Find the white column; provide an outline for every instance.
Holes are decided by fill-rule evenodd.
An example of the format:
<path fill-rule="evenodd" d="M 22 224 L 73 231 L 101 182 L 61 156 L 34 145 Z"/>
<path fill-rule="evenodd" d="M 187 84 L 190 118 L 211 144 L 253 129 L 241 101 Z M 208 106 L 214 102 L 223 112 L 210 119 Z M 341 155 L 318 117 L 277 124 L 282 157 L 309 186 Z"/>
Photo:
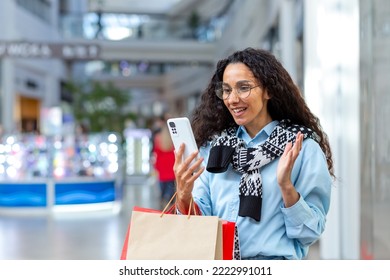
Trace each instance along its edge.
<path fill-rule="evenodd" d="M 1 75 L 2 73 L 1 85 L 1 120 L 3 128 L 5 133 L 15 132 L 16 126 L 14 117 L 15 105 L 15 89 L 14 85 L 15 81 L 14 68 L 14 62 L 10 59 L 2 59 L 2 68 Z"/>
<path fill-rule="evenodd" d="M 53 71 L 53 73 L 46 73 L 44 81 L 45 82 L 45 86 L 43 90 L 42 98 L 43 102 L 43 106 L 46 107 L 58 106 L 60 103 L 60 92 L 61 90 L 60 85 L 59 78 L 57 75 L 57 71 Z M 52 67 L 53 66 L 57 66 L 59 69 L 60 65 L 57 63 L 51 62 Z"/>
<path fill-rule="evenodd" d="M 0 65 L 1 69 L 0 74 L 2 75 L 0 81 L 0 110 L 1 116 L 0 120 L 3 127 L 5 133 L 15 131 L 15 123 L 13 116 L 14 112 L 15 100 L 15 90 L 14 85 L 15 81 L 14 70 L 14 63 L 12 59 L 6 58 L 0 58 Z M 1 0 L 0 19 L 0 26 L 2 26 L 2 30 L 0 33 L 0 41 L 9 41 L 13 39 L 16 34 L 15 26 L 13 17 L 14 13 L 15 5 L 14 1 L 10 0 Z"/>
<path fill-rule="evenodd" d="M 282 0 L 280 4 L 280 28 L 279 26 L 281 49 L 281 61 L 284 66 L 291 76 L 295 83 L 297 79 L 296 58 L 296 28 L 295 5 L 295 1 L 291 0 Z"/>
<path fill-rule="evenodd" d="M 358 0 L 305 0 L 304 22 L 305 70 L 305 96 L 309 106 L 320 119 L 323 127 L 329 138 L 334 158 L 334 164 L 337 180 L 332 188 L 332 199 L 325 232 L 320 241 L 320 254 L 322 259 L 360 259 L 360 251 L 360 148 L 359 81 L 359 15 Z"/>

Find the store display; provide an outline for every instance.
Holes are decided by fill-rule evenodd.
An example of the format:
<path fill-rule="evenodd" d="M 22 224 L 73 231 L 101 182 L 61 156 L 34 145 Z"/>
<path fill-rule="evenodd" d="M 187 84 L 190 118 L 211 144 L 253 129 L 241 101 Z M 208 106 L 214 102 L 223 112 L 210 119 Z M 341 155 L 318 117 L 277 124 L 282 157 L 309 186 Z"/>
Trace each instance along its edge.
<path fill-rule="evenodd" d="M 128 176 L 140 175 L 144 176 L 149 174 L 151 170 L 150 159 L 152 145 L 151 140 L 152 133 L 150 129 L 141 129 L 131 128 L 124 131 L 126 142 L 126 172 Z"/>
<path fill-rule="evenodd" d="M 33 134 L 11 135 L 4 136 L 0 144 L 0 179 L 26 179 L 35 177 L 42 178 L 66 178 L 82 176 L 101 178 L 113 178 L 118 172 L 122 163 L 120 155 L 121 151 L 121 140 L 120 136 L 114 133 L 95 133 L 97 134 L 84 135 L 77 137 L 75 135 L 57 136 L 46 136 Z"/>
<path fill-rule="evenodd" d="M 121 148 L 121 137 L 115 133 L 97 133 L 85 135 L 58 135 L 48 136 L 33 134 L 5 135 L 0 142 L 0 207 L 39 207 L 52 208 L 57 206 L 95 204 L 110 202 L 116 203 L 121 198 L 123 178 L 123 158 Z"/>

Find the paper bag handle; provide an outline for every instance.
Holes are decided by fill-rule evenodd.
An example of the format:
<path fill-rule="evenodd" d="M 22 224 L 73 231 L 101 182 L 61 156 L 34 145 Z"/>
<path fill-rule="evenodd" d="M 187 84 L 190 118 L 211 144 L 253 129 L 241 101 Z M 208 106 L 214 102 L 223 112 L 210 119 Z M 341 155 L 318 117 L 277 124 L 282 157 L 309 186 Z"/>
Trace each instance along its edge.
<path fill-rule="evenodd" d="M 193 201 L 193 197 L 191 197 L 189 208 L 188 215 L 187 214 L 188 219 L 190 218 L 191 214 L 191 207 L 195 215 L 197 215 L 195 205 Z M 162 211 L 162 212 L 160 216 L 161 218 L 164 214 L 168 213 L 166 212 L 169 206 L 172 202 L 175 197 L 177 196 L 177 192 L 175 192 L 167 204 Z"/>

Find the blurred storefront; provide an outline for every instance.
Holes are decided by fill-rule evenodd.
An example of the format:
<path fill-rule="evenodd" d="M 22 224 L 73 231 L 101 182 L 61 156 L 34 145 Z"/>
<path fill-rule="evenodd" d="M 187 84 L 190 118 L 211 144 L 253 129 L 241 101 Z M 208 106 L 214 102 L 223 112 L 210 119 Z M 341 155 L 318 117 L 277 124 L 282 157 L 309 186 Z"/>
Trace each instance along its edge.
<path fill-rule="evenodd" d="M 82 135 L 46 135 L 30 133 L 4 135 L 0 141 L 0 213 L 12 212 L 19 213 L 25 213 L 40 212 L 49 214 L 58 211 L 113 209 L 119 210 L 121 202 L 123 187 L 124 158 L 121 149 L 121 137 L 113 133 L 105 133 Z"/>
<path fill-rule="evenodd" d="M 216 62 L 227 53 L 250 46 L 270 50 L 280 59 L 301 89 L 310 107 L 319 117 L 332 145 L 337 179 L 333 187 L 332 204 L 325 233 L 320 242 L 320 256 L 324 259 L 388 259 L 390 250 L 390 221 L 386 216 L 390 203 L 390 136 L 386 129 L 390 103 L 388 94 L 390 66 L 390 6 L 388 0 L 255 0 L 161 1 L 158 12 L 151 7 L 125 4 L 125 1 L 71 0 L 64 1 L 16 0 L 2 0 L 0 6 L 0 111 L 1 129 L 4 133 L 0 146 L 0 206 L 9 208 L 23 206 L 11 201 L 17 186 L 24 194 L 40 189 L 34 201 L 45 209 L 59 206 L 59 193 L 75 199 L 71 204 L 77 204 L 74 193 L 66 194 L 66 188 L 80 190 L 79 199 L 91 197 L 80 184 L 101 182 L 94 195 L 100 196 L 100 202 L 115 202 L 121 199 L 123 176 L 148 176 L 152 173 L 150 169 L 150 131 L 145 123 L 167 108 L 175 115 L 189 116 L 194 108 Z M 136 127 L 127 130 L 112 143 L 107 133 L 85 135 L 84 142 L 78 142 L 75 123 L 71 111 L 71 98 L 62 92 L 64 81 L 73 80 L 111 82 L 117 86 L 130 91 L 133 98 L 127 109 L 138 118 Z M 47 115 L 47 108 L 60 108 L 62 128 L 55 133 L 49 133 L 56 129 L 55 119 Z M 196 21 L 188 24 L 195 11 Z"/>

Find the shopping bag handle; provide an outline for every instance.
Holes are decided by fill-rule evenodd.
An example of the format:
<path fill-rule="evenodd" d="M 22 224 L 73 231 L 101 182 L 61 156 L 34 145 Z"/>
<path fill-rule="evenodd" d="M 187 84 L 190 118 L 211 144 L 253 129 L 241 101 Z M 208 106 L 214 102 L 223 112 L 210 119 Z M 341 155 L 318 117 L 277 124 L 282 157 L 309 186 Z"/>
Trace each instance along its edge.
<path fill-rule="evenodd" d="M 173 200 L 177 195 L 177 192 L 175 192 L 164 208 L 161 213 L 161 218 L 164 214 L 168 213 L 167 210 L 167 209 L 171 204 Z"/>
<path fill-rule="evenodd" d="M 177 195 L 177 191 L 176 191 L 171 198 L 167 204 L 162 211 L 160 216 L 161 218 L 164 214 L 168 213 L 167 210 L 169 206 L 176 197 Z M 191 195 L 190 206 L 189 204 L 189 209 L 187 217 L 189 219 L 191 215 L 191 207 L 195 215 L 197 215 L 195 205 L 193 201 L 193 197 Z"/>

